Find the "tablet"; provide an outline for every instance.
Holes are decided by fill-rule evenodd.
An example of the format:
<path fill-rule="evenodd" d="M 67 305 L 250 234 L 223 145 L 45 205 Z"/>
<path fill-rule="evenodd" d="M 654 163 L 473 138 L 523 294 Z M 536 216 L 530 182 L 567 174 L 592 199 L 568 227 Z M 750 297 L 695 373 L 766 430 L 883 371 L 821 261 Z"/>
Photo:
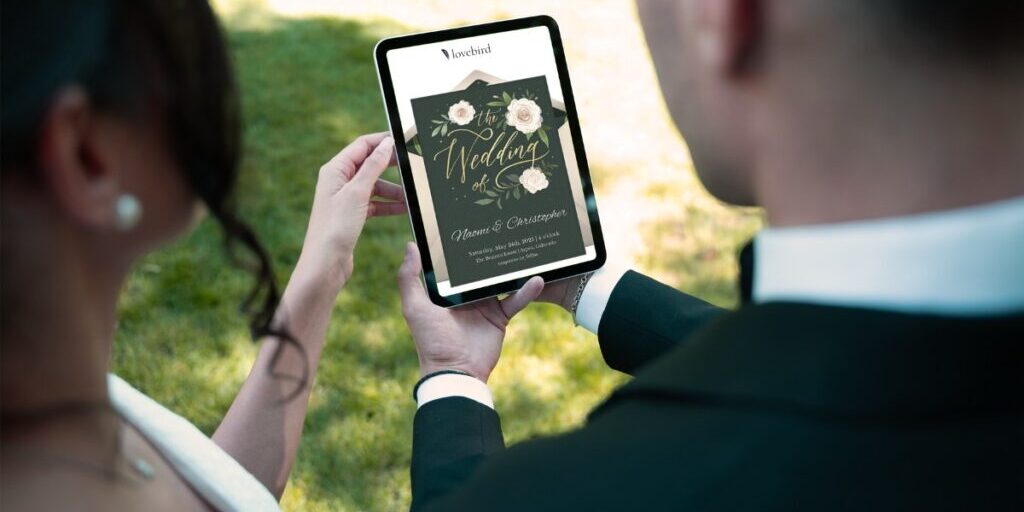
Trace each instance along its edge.
<path fill-rule="evenodd" d="M 384 39 L 375 48 L 376 65 L 397 155 L 414 235 L 421 254 L 427 291 L 434 304 L 450 307 L 520 289 L 530 277 L 538 275 L 549 282 L 596 270 L 603 265 L 606 255 L 593 191 L 557 24 L 551 17 L 540 16 Z"/>

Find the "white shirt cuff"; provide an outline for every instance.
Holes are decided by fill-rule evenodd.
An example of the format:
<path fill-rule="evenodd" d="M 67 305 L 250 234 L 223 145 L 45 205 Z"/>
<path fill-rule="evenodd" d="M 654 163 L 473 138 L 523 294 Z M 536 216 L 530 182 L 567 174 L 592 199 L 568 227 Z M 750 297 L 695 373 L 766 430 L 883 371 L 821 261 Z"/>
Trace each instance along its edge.
<path fill-rule="evenodd" d="M 455 374 L 442 374 L 430 378 L 422 382 L 417 390 L 416 402 L 418 408 L 432 401 L 450 397 L 465 397 L 478 402 L 490 408 L 494 409 L 493 397 L 487 385 L 483 382 L 467 375 Z"/>
<path fill-rule="evenodd" d="M 595 272 L 587 282 L 576 309 L 575 322 L 584 328 L 596 334 L 602 317 L 608 303 L 610 296 L 616 285 L 622 277 L 629 269 L 625 266 L 607 264 Z"/>

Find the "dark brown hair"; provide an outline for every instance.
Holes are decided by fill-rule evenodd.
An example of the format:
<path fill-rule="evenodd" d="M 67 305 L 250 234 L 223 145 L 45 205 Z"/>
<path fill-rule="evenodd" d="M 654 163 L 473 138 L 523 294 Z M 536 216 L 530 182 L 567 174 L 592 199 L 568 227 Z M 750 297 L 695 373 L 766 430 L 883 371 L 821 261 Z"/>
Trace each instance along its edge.
<path fill-rule="evenodd" d="M 250 228 L 236 216 L 232 194 L 238 174 L 240 154 L 240 116 L 238 95 L 223 32 L 206 0 L 37 0 L 3 3 L 2 20 L 2 172 L 16 168 L 30 171 L 36 168 L 34 149 L 41 121 L 55 92 L 72 83 L 84 87 L 96 108 L 135 116 L 146 115 L 146 106 L 155 105 L 169 135 L 168 145 L 192 191 L 200 198 L 223 229 L 227 249 L 232 261 L 253 273 L 257 283 L 241 307 L 250 317 L 250 328 L 255 339 L 272 334 L 282 340 L 274 360 L 287 344 L 304 353 L 301 345 L 284 330 L 274 325 L 274 315 L 280 296 L 268 253 Z M 300 391 L 308 379 L 305 374 L 298 378 Z"/>
<path fill-rule="evenodd" d="M 1017 0 L 868 0 L 873 10 L 884 19 L 895 21 L 889 25 L 895 29 L 926 41 L 933 47 L 954 52 L 976 59 L 987 60 L 1006 57 L 1019 58 L 1024 52 L 1024 3 Z M 851 0 L 835 0 L 846 2 Z"/>

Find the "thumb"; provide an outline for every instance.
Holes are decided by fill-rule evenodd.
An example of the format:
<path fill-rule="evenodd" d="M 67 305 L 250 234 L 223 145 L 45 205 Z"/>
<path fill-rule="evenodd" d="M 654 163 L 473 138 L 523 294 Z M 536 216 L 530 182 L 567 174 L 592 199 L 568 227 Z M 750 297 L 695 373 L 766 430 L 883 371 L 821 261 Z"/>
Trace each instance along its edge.
<path fill-rule="evenodd" d="M 426 305 L 431 305 L 420 280 L 421 264 L 420 255 L 417 246 L 412 242 L 407 242 L 405 256 L 398 272 L 398 280 L 399 290 L 403 304 L 403 311 L 415 310 Z"/>
<path fill-rule="evenodd" d="M 506 317 L 510 319 L 523 309 L 540 295 L 544 287 L 544 282 L 541 277 L 535 276 L 526 282 L 520 290 L 501 301 L 499 304 Z"/>
<path fill-rule="evenodd" d="M 381 141 L 374 150 L 363 162 L 358 169 L 353 181 L 370 190 L 384 171 L 390 166 L 394 153 L 394 139 L 388 136 Z"/>

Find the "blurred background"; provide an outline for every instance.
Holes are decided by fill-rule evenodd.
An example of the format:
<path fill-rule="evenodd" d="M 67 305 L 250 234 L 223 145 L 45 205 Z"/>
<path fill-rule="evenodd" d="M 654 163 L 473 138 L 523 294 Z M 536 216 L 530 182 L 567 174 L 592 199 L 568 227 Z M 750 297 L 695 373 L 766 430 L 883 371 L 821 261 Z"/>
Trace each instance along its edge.
<path fill-rule="evenodd" d="M 686 148 L 663 104 L 632 0 L 535 1 L 423 0 L 213 0 L 228 33 L 243 101 L 245 155 L 238 197 L 243 217 L 252 223 L 274 257 L 279 282 L 285 283 L 300 252 L 318 167 L 359 134 L 388 129 L 371 54 L 377 40 L 394 35 L 538 14 L 552 15 L 560 25 L 610 258 L 724 307 L 737 303 L 735 253 L 763 223 L 760 211 L 725 207 L 709 196 L 696 179 Z M 400 310 L 395 278 L 406 241 L 412 238 L 407 218 L 371 219 L 356 250 L 356 273 L 337 300 L 296 466 L 282 504 L 285 510 L 406 510 L 410 501 L 408 475 L 414 405 L 409 393 L 418 376 L 417 358 Z M 135 271 L 122 298 L 114 371 L 211 435 L 248 372 L 257 352 L 237 307 L 251 286 L 248 275 L 231 267 L 222 252 L 220 232 L 209 220 L 191 235 L 145 260 Z M 585 421 L 586 413 L 626 378 L 604 366 L 594 335 L 574 327 L 567 313 L 548 305 L 533 305 L 512 323 L 501 360 L 490 380 L 508 443 L 571 429 Z M 399 182 L 395 169 L 384 176 Z"/>

